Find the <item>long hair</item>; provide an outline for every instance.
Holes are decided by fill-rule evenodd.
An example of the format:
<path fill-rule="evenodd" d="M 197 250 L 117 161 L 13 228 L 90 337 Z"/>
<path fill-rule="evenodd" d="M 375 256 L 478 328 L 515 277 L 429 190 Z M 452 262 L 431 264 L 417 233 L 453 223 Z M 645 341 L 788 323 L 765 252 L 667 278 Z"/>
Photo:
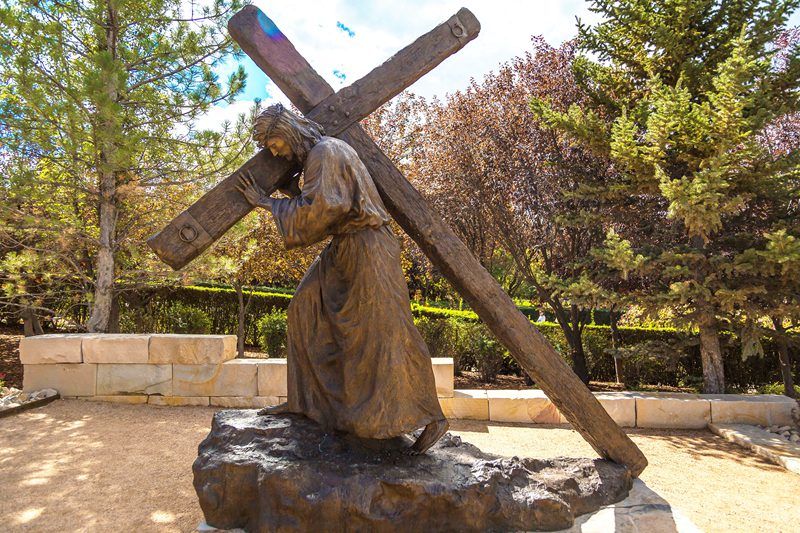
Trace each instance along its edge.
<path fill-rule="evenodd" d="M 324 134 L 324 130 L 322 126 L 304 117 L 299 116 L 285 108 L 279 103 L 266 108 L 255 120 L 253 138 L 261 148 L 264 148 L 271 137 L 280 137 L 288 143 L 293 153 L 299 162 L 305 161 L 308 153 Z"/>

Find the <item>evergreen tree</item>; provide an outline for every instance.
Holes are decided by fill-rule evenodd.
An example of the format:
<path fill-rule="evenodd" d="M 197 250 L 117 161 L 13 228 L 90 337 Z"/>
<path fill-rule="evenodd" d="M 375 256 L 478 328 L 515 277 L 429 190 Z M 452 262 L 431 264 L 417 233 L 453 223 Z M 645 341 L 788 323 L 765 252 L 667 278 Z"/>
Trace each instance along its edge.
<path fill-rule="evenodd" d="M 225 145 L 230 136 L 224 133 L 196 132 L 191 124 L 214 103 L 232 99 L 244 86 L 245 73 L 239 68 L 224 85 L 218 80 L 213 67 L 235 48 L 224 26 L 230 15 L 242 6 L 240 0 L 214 0 L 201 7 L 178 0 L 94 0 L 61 2 L 52 0 L 3 0 L 0 11 L 0 104 L 0 164 L 3 201 L 1 216 L 6 254 L 0 259 L 15 268 L 4 281 L 7 294 L 29 294 L 31 278 L 57 276 L 77 287 L 76 303 L 86 306 L 86 328 L 91 331 L 107 331 L 118 284 L 146 270 L 141 253 L 146 236 L 185 205 L 198 184 L 212 180 L 241 160 L 241 137 Z"/>
<path fill-rule="evenodd" d="M 779 53 L 776 46 L 798 1 L 642 0 L 623 2 L 593 1 L 593 10 L 604 15 L 604 21 L 592 28 L 578 24 L 582 50 L 593 55 L 576 61 L 575 74 L 592 97 L 590 104 L 559 111 L 542 99 L 532 101 L 532 110 L 551 127 L 611 157 L 617 177 L 601 187 L 583 186 L 582 194 L 601 199 L 609 205 L 607 246 L 595 252 L 622 273 L 640 277 L 638 299 L 652 307 L 671 306 L 683 320 L 699 328 L 705 392 L 724 393 L 724 372 L 718 332 L 778 312 L 782 319 L 797 315 L 797 297 L 785 292 L 768 299 L 757 297 L 792 285 L 786 274 L 765 267 L 764 254 L 794 253 L 791 246 L 774 245 L 794 241 L 800 233 L 797 216 L 800 181 L 798 145 L 779 153 L 770 149 L 762 136 L 780 121 L 797 113 L 800 64 L 796 43 Z M 792 261 L 787 254 L 774 260 Z"/>

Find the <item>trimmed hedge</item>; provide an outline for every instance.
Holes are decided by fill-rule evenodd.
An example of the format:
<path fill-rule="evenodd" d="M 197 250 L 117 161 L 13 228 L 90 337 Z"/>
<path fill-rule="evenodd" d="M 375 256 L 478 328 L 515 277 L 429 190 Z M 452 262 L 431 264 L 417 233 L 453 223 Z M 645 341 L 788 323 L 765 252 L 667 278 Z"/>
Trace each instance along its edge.
<path fill-rule="evenodd" d="M 120 303 L 120 330 L 126 333 L 153 332 L 171 332 L 168 326 L 173 320 L 171 316 L 177 304 L 202 311 L 211 320 L 210 332 L 214 334 L 237 334 L 238 326 L 238 302 L 236 293 L 234 289 L 193 286 L 185 287 L 164 287 L 144 290 L 133 293 L 123 293 Z M 257 291 L 252 293 L 252 300 L 248 309 L 245 334 L 245 343 L 249 345 L 259 345 L 258 318 L 268 314 L 274 309 L 287 310 L 292 295 Z M 247 289 L 244 294 L 245 302 L 251 294 Z"/>
<path fill-rule="evenodd" d="M 702 386 L 702 372 L 697 333 L 669 328 L 643 328 L 619 327 L 623 346 L 617 353 L 622 359 L 626 384 L 657 384 L 673 386 Z M 148 289 L 123 296 L 121 303 L 121 325 L 125 332 L 169 332 L 177 320 L 173 316 L 179 309 L 196 314 L 193 321 L 201 320 L 193 309 L 200 310 L 211 322 L 211 334 L 237 334 L 238 303 L 235 291 L 229 288 L 188 286 L 184 287 Z M 501 372 L 522 375 L 521 367 L 503 350 L 498 348 L 492 335 L 473 311 L 426 306 L 411 302 L 415 322 L 434 356 L 453 357 L 458 371 L 465 369 L 485 370 L 487 375 L 494 371 L 498 357 L 502 357 Z M 777 352 L 770 339 L 762 339 L 765 355 L 742 360 L 739 339 L 733 334 L 721 334 L 727 388 L 730 392 L 747 391 L 781 380 Z M 584 328 L 583 339 L 589 373 L 595 381 L 615 381 L 610 326 L 588 325 Z M 246 327 L 246 344 L 259 346 L 262 342 L 258 320 L 276 310 L 287 310 L 292 294 L 256 291 L 252 296 Z M 569 346 L 558 323 L 542 322 L 534 325 L 569 363 Z M 800 357 L 794 357 L 795 374 L 800 370 Z"/>

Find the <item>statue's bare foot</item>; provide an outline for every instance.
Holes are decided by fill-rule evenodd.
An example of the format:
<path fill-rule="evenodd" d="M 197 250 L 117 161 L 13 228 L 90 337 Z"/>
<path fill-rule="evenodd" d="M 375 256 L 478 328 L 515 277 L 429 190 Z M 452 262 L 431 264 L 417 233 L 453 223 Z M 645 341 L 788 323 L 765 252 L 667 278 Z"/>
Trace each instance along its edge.
<path fill-rule="evenodd" d="M 410 454 L 415 455 L 423 454 L 441 438 L 446 433 L 449 428 L 449 422 L 445 419 L 432 422 L 427 425 L 419 437 L 409 450 Z"/>
<path fill-rule="evenodd" d="M 288 402 L 283 402 L 283 403 L 272 406 L 265 407 L 258 411 L 257 415 L 273 415 L 286 414 L 290 412 L 288 406 Z"/>

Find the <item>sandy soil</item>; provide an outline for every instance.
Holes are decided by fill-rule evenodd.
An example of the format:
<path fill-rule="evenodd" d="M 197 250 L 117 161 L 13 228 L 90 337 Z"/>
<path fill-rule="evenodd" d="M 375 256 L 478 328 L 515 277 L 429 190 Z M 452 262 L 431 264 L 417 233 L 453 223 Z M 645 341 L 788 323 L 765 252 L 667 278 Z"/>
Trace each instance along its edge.
<path fill-rule="evenodd" d="M 214 408 L 133 406 L 60 399 L 50 405 L 0 420 L 0 513 L 3 531 L 49 532 L 192 531 L 202 519 L 192 484 L 191 465 L 196 456 L 197 445 L 207 434 Z M 795 532 L 800 516 L 797 498 L 800 493 L 800 477 L 766 462 L 706 431 L 654 430 L 633 430 L 629 434 L 649 458 L 650 465 L 642 476 L 643 481 L 707 532 Z M 487 451 L 499 454 L 536 457 L 596 455 L 577 433 L 563 426 L 530 426 L 454 420 L 452 430 Z"/>

